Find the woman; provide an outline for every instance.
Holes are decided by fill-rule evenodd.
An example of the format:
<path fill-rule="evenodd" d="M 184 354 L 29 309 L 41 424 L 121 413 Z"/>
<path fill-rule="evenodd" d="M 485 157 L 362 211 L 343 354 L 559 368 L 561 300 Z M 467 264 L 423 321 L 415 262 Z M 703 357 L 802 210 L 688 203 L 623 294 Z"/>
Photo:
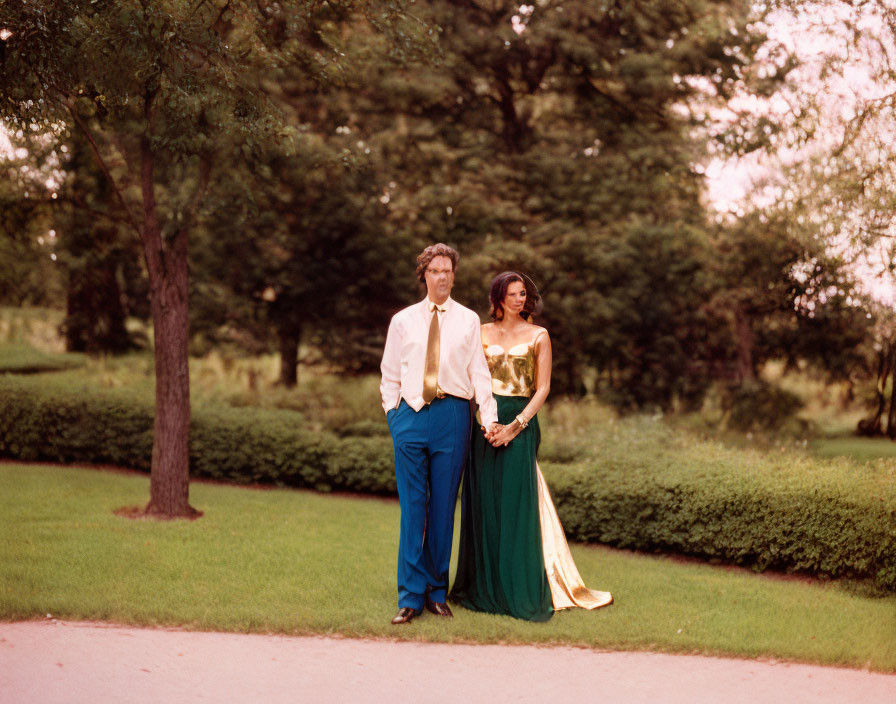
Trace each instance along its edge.
<path fill-rule="evenodd" d="M 490 293 L 492 323 L 481 326 L 482 342 L 491 373 L 501 429 L 488 443 L 480 433 L 473 433 L 470 462 L 462 490 L 462 522 L 457 574 L 449 598 L 469 609 L 535 621 L 547 621 L 555 610 L 574 607 L 597 608 L 613 602 L 610 593 L 587 590 L 573 563 L 564 534 L 535 457 L 541 437 L 536 414 L 549 394 L 552 359 L 550 340 L 546 330 L 528 322 L 540 299 L 532 281 L 514 272 L 504 272 L 493 280 Z"/>

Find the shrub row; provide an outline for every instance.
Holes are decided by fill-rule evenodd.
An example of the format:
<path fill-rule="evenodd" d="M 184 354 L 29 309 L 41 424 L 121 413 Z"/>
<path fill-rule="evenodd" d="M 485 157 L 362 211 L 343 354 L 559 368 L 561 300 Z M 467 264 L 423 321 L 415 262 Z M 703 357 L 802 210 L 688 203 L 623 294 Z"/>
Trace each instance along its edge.
<path fill-rule="evenodd" d="M 304 429 L 302 415 L 291 411 L 221 407 L 193 409 L 190 444 L 190 476 L 245 483 L 258 482 L 326 491 L 342 490 L 379 494 L 395 494 L 396 488 L 388 437 L 344 437 Z M 149 400 L 122 389 L 96 390 L 63 375 L 42 375 L 38 377 L 0 377 L 0 455 L 25 461 L 110 464 L 146 471 L 150 469 L 154 410 Z"/>
<path fill-rule="evenodd" d="M 776 455 L 728 448 L 715 443 L 697 441 L 647 417 L 594 427 L 582 459 L 574 464 L 544 463 L 560 517 L 571 538 L 633 549 L 675 552 L 763 569 L 771 568 L 872 581 L 880 589 L 896 592 L 896 460 L 862 464 L 841 460 L 819 460 L 792 452 Z M 363 436 L 308 431 L 300 414 L 293 411 L 216 407 L 194 409 L 190 446 L 191 475 L 237 482 L 267 482 L 288 486 L 382 494 L 395 494 L 391 444 L 384 431 L 378 436 L 372 427 L 358 427 Z M 149 400 L 123 390 L 95 390 L 62 374 L 37 377 L 0 377 L 0 455 L 20 460 L 105 463 L 148 470 L 151 461 L 152 407 Z"/>
<path fill-rule="evenodd" d="M 713 442 L 696 442 L 661 424 L 642 417 L 617 424 L 612 435 L 604 434 L 590 460 L 570 465 L 546 464 L 545 473 L 567 534 L 574 540 L 603 543 L 629 549 L 670 552 L 763 569 L 775 569 L 871 582 L 880 590 L 896 591 L 896 463 L 891 459 L 862 464 L 844 459 L 823 460 L 791 451 L 776 454 L 729 448 Z"/>

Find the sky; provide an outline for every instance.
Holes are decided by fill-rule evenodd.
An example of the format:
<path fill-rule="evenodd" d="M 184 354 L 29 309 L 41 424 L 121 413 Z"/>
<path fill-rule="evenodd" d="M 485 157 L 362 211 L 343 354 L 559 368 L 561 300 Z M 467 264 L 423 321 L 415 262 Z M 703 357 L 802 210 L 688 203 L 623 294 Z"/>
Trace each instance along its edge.
<path fill-rule="evenodd" d="M 894 86 L 884 84 L 874 78 L 872 65 L 866 51 L 851 51 L 847 34 L 838 30 L 838 26 L 843 26 L 853 13 L 865 14 L 859 21 L 860 26 L 875 34 L 880 30 L 879 19 L 873 9 L 862 11 L 836 3 L 826 9 L 824 18 L 808 13 L 797 14 L 781 11 L 773 14 L 767 26 L 769 39 L 780 43 L 788 50 L 796 54 L 801 64 L 791 75 L 791 80 L 803 89 L 814 85 L 823 96 L 824 115 L 827 127 L 819 144 L 832 144 L 841 135 L 840 124 L 854 116 L 858 103 L 892 92 Z M 711 202 L 721 211 L 735 210 L 753 191 L 751 183 L 767 175 L 767 170 L 781 163 L 787 164 L 806 156 L 803 150 L 780 148 L 774 155 L 758 154 L 742 159 L 713 159 L 706 166 L 707 185 Z M 745 109 L 757 113 L 786 116 L 799 98 L 785 91 L 768 101 L 737 98 L 730 104 L 733 110 Z M 843 62 L 841 75 L 831 74 L 822 82 L 819 76 L 826 58 L 832 54 L 848 58 Z M 723 122 L 726 118 L 723 110 L 718 119 Z M 732 111 L 728 118 L 736 118 Z"/>
<path fill-rule="evenodd" d="M 799 58 L 800 66 L 790 75 L 795 89 L 783 91 L 768 101 L 737 99 L 730 104 L 732 111 L 716 115 L 720 123 L 736 118 L 736 109 L 785 119 L 800 101 L 798 93 L 807 89 L 819 98 L 820 111 L 819 129 L 814 140 L 799 148 L 782 145 L 772 152 L 759 152 L 740 158 L 712 157 L 704 166 L 708 204 L 720 215 L 741 213 L 750 201 L 767 206 L 782 197 L 789 184 L 781 179 L 785 168 L 805 161 L 809 156 L 829 150 L 839 143 L 849 122 L 854 118 L 860 105 L 896 92 L 896 85 L 875 75 L 886 59 L 896 57 L 896 49 L 884 28 L 881 10 L 896 8 L 894 0 L 884 0 L 851 7 L 839 2 L 829 3 L 822 14 L 806 11 L 773 13 L 767 27 L 768 38 L 780 43 Z M 880 274 L 888 257 L 883 247 L 867 248 L 855 246 L 855 233 L 847 223 L 839 235 L 841 250 L 853 259 L 864 289 L 880 302 L 890 305 L 896 304 L 896 289 L 892 274 Z M 861 39 L 854 43 L 846 29 L 850 19 L 862 30 Z M 836 70 L 827 74 L 823 81 L 820 76 L 831 56 L 837 59 Z M 863 217 L 862 212 L 856 212 L 853 221 Z M 879 130 L 882 125 L 865 125 Z M 884 37 L 882 45 L 874 40 Z"/>

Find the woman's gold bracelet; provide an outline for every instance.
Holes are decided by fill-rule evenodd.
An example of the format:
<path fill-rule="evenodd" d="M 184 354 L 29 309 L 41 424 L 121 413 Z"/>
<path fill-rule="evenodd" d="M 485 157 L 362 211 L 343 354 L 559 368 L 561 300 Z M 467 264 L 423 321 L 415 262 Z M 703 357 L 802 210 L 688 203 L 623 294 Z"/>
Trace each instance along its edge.
<path fill-rule="evenodd" d="M 528 420 L 524 419 L 524 418 L 521 414 L 516 416 L 515 420 L 519 423 L 522 428 L 526 428 L 528 424 Z"/>

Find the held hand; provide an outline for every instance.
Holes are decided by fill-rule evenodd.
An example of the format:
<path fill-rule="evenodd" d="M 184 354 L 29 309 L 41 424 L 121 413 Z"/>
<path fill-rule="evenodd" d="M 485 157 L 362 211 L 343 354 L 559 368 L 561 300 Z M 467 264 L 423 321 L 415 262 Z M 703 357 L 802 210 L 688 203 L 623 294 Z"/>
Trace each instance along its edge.
<path fill-rule="evenodd" d="M 483 428 L 485 439 L 491 443 L 493 438 L 503 427 L 500 423 L 494 422 L 487 427 L 489 428 Z"/>
<path fill-rule="evenodd" d="M 487 438 L 494 447 L 506 446 L 518 435 L 522 428 L 518 421 L 514 421 L 502 427 L 497 433 L 493 434 L 491 438 Z"/>

